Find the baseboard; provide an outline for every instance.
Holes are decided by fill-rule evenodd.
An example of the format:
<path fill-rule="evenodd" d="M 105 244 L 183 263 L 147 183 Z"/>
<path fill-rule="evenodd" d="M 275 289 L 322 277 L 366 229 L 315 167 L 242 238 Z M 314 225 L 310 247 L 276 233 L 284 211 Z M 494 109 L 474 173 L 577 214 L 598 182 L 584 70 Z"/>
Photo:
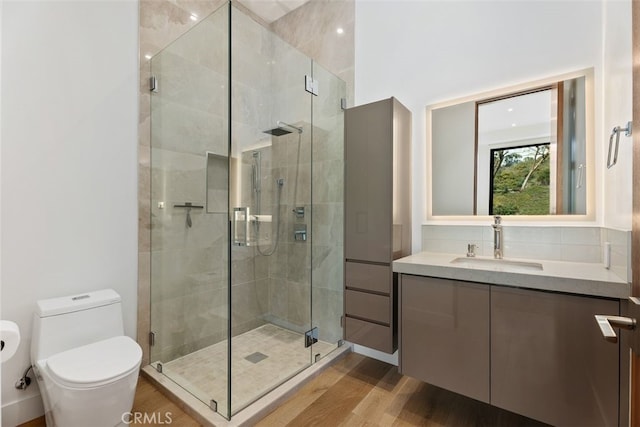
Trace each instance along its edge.
<path fill-rule="evenodd" d="M 385 353 L 377 350 L 362 346 L 357 344 L 353 344 L 353 352 L 387 363 L 397 366 L 399 365 L 398 358 L 398 351 L 392 354 Z"/>
<path fill-rule="evenodd" d="M 2 406 L 1 415 L 2 426 L 17 426 L 42 416 L 44 413 L 43 403 L 40 395 L 39 394 L 17 401 L 13 402 Z"/>

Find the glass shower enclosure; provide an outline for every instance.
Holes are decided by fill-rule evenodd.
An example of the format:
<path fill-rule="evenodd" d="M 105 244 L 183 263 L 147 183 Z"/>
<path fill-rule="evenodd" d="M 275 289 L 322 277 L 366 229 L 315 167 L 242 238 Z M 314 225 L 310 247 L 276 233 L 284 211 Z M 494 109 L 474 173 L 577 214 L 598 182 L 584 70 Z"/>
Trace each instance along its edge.
<path fill-rule="evenodd" d="M 343 120 L 341 101 L 347 91 L 344 83 L 229 2 L 206 18 L 151 59 L 152 83 L 151 112 L 151 328 L 153 339 L 150 356 L 153 367 L 228 419 L 234 414 L 334 350 L 342 337 L 340 318 L 342 314 Z"/>

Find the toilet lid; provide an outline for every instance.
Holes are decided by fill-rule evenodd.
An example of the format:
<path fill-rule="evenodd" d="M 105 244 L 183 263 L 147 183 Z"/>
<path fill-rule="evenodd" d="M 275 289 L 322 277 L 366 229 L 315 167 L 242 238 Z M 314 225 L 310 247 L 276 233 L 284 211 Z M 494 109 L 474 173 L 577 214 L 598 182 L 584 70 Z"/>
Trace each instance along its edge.
<path fill-rule="evenodd" d="M 117 336 L 56 354 L 46 360 L 48 370 L 55 381 L 71 387 L 80 388 L 86 388 L 95 387 L 121 378 L 138 369 L 141 361 L 142 351 L 139 345 L 128 336 Z"/>

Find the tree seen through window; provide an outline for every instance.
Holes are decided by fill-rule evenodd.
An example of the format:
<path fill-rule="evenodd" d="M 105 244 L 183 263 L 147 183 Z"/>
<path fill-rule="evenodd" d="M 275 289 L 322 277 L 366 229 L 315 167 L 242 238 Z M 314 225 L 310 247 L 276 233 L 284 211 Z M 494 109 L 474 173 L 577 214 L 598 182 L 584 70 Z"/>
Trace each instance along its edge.
<path fill-rule="evenodd" d="M 489 207 L 491 215 L 541 215 L 548 214 L 550 209 L 549 193 L 550 183 L 550 143 L 540 144 L 491 150 L 492 171 Z"/>

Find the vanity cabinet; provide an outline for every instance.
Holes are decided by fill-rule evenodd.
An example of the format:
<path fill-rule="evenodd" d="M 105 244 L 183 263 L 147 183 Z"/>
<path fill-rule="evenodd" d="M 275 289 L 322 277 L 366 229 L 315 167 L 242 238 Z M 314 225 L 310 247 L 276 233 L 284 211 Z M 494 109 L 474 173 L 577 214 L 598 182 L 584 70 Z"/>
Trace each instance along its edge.
<path fill-rule="evenodd" d="M 556 426 L 618 426 L 618 382 L 619 345 L 606 342 L 595 323 L 594 315 L 604 313 L 619 313 L 619 301 L 607 299 L 552 293 L 505 287 L 491 286 L 491 404 Z"/>
<path fill-rule="evenodd" d="M 345 215 L 344 244 L 345 251 L 344 268 L 344 337 L 347 341 L 392 354 L 397 348 L 397 273 L 392 272 L 392 260 L 408 255 L 411 250 L 411 201 L 410 197 L 411 179 L 410 169 L 411 113 L 395 97 L 345 110 Z"/>
<path fill-rule="evenodd" d="M 543 422 L 558 426 L 619 426 L 620 391 L 619 368 L 621 362 L 619 346 L 604 340 L 595 322 L 594 314 L 620 313 L 620 301 L 614 299 L 557 293 L 420 276 L 400 274 L 400 372 L 446 389 Z"/>
<path fill-rule="evenodd" d="M 400 372 L 426 382 L 487 403 L 490 402 L 490 385 L 489 381 L 490 355 L 489 343 L 490 323 L 490 287 L 482 284 L 419 276 L 401 275 L 400 299 L 402 308 L 400 322 L 401 350 L 399 354 Z"/>

